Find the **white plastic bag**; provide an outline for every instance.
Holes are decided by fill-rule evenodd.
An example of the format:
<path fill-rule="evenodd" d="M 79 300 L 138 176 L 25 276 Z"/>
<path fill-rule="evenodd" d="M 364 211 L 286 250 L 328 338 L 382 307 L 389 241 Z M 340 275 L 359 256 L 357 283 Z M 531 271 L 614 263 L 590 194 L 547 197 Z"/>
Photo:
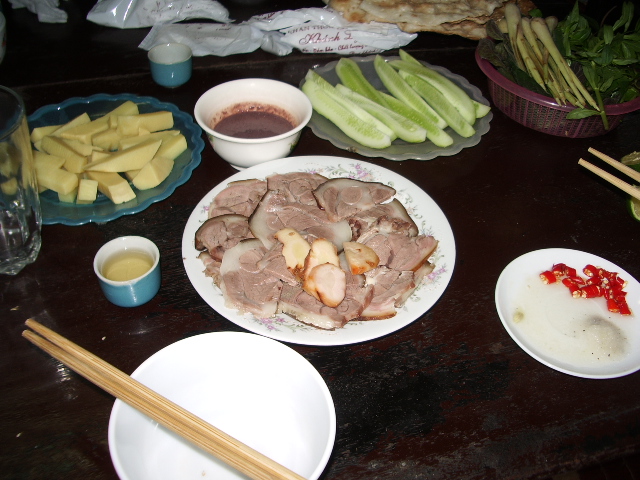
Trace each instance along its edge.
<path fill-rule="evenodd" d="M 58 0 L 10 0 L 13 9 L 25 7 L 32 13 L 36 14 L 40 22 L 47 23 L 66 23 L 68 18 L 67 12 L 57 7 L 60 5 Z"/>
<path fill-rule="evenodd" d="M 172 42 L 185 43 L 191 47 L 195 56 L 213 55 L 220 56 L 250 52 L 259 48 L 282 57 L 292 52 L 294 48 L 306 53 L 335 53 L 348 55 L 377 53 L 404 46 L 416 38 L 417 34 L 412 34 L 401 31 L 396 25 L 377 23 L 364 24 L 348 22 L 339 13 L 326 8 L 304 8 L 296 10 L 287 10 L 255 16 L 240 24 L 214 25 L 210 24 L 156 25 L 138 47 L 147 50 L 158 44 Z"/>
<path fill-rule="evenodd" d="M 151 27 L 158 24 L 176 23 L 184 20 L 197 18 L 208 19 L 223 23 L 230 22 L 228 10 L 221 4 L 214 0 L 98 0 L 87 16 L 87 20 L 100 25 L 124 29 L 131 28 Z"/>

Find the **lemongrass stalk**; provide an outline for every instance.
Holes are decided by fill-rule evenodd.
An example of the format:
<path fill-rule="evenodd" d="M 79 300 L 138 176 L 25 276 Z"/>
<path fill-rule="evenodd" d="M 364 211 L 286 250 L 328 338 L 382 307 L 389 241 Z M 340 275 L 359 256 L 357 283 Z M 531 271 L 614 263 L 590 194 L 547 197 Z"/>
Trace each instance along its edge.
<path fill-rule="evenodd" d="M 545 84 L 536 65 L 534 60 L 530 54 L 527 42 L 524 36 L 521 24 L 518 27 L 516 37 L 516 44 L 521 56 L 525 68 L 523 70 L 527 71 L 532 78 L 545 90 L 546 90 Z"/>
<path fill-rule="evenodd" d="M 571 88 L 574 94 L 578 93 L 592 106 L 597 110 L 600 110 L 597 104 L 571 69 L 563 56 L 558 49 L 553 40 L 546 22 L 541 18 L 534 18 L 531 22 L 531 26 L 533 31 L 540 40 L 551 55 L 563 76 Z"/>
<path fill-rule="evenodd" d="M 510 41 L 518 67 L 524 71 L 526 69 L 519 53 L 516 39 L 518 26 L 522 17 L 518 6 L 513 3 L 507 3 L 505 6 L 505 17 L 507 24 L 508 34 Z"/>
<path fill-rule="evenodd" d="M 544 19 L 550 32 L 552 33 L 557 26 L 558 24 L 558 18 L 554 16 L 549 16 Z"/>
<path fill-rule="evenodd" d="M 506 19 L 503 16 L 497 23 L 497 25 L 500 31 L 504 34 L 508 34 L 508 27 Z"/>
<path fill-rule="evenodd" d="M 543 60 L 543 55 L 539 47 L 538 39 L 533 32 L 531 28 L 531 20 L 527 17 L 523 17 L 521 21 L 521 25 L 523 34 L 525 38 L 529 44 L 530 48 L 533 52 L 538 60 L 541 64 Z"/>

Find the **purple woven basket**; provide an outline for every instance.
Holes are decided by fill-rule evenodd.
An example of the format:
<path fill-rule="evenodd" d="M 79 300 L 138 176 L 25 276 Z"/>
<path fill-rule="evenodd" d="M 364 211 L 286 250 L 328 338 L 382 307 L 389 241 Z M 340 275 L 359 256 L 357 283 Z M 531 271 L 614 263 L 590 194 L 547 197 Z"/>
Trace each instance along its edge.
<path fill-rule="evenodd" d="M 598 136 L 609 132 L 619 125 L 625 114 L 635 111 L 640 109 L 640 97 L 626 103 L 604 106 L 609 122 L 609 129 L 605 130 L 602 120 L 600 116 L 593 116 L 577 120 L 568 120 L 565 115 L 575 107 L 558 105 L 552 98 L 535 93 L 518 85 L 504 77 L 490 62 L 480 57 L 476 49 L 476 62 L 488 79 L 488 85 L 491 97 L 496 107 L 506 115 L 520 124 L 537 131 L 557 136 L 573 138 L 582 138 Z"/>

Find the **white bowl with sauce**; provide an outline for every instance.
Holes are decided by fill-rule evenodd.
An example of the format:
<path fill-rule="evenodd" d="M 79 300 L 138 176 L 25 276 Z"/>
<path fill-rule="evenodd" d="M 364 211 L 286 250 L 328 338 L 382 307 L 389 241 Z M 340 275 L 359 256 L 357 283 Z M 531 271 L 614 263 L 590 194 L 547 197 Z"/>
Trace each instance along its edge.
<path fill-rule="evenodd" d="M 592 254 L 571 249 L 551 248 L 527 253 L 513 260 L 503 271 L 498 280 L 495 293 L 496 307 L 503 325 L 511 337 L 527 354 L 548 367 L 567 374 L 584 378 L 603 379 L 620 377 L 640 370 L 640 284 L 630 274 L 611 262 Z M 538 275 L 559 262 L 576 269 L 583 278 L 582 269 L 589 264 L 617 273 L 626 281 L 627 302 L 632 312 L 632 316 L 608 312 L 605 298 L 574 298 L 562 283 L 544 284 Z"/>
<path fill-rule="evenodd" d="M 239 170 L 272 160 L 287 157 L 296 145 L 302 130 L 309 122 L 312 112 L 312 105 L 304 93 L 296 87 L 276 80 L 255 78 L 247 78 L 228 82 L 215 86 L 204 93 L 197 102 L 194 109 L 194 115 L 197 122 L 205 132 L 215 152 L 234 167 Z M 281 124 L 283 128 L 275 128 Z"/>

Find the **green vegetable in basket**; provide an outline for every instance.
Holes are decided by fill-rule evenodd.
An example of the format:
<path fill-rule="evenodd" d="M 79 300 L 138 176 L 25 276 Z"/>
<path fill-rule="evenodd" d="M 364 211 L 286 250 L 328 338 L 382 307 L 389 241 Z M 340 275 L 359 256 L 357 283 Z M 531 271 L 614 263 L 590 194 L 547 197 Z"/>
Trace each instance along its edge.
<path fill-rule="evenodd" d="M 606 126 L 606 118 L 603 107 L 607 103 L 623 103 L 640 96 L 640 20 L 632 25 L 634 6 L 633 2 L 623 2 L 621 15 L 613 25 L 608 24 L 598 25 L 591 20 L 581 15 L 577 3 L 566 19 L 559 23 L 554 35 L 555 42 L 559 45 L 564 55 L 571 63 L 580 65 L 588 86 L 597 99 L 599 109 L 580 108 L 569 113 L 568 118 L 582 118 L 592 115 L 601 115 Z"/>
<path fill-rule="evenodd" d="M 554 17 L 541 18 L 523 17 L 515 4 L 506 4 L 505 9 L 505 19 L 500 22 L 491 21 L 487 23 L 487 33 L 490 38 L 481 40 L 479 44 L 479 54 L 494 65 L 505 77 L 532 91 L 553 97 L 559 105 L 572 105 L 577 107 L 567 115 L 567 119 L 579 119 L 594 115 L 601 115 L 605 130 L 609 128 L 604 106 L 608 104 L 621 103 L 631 100 L 640 95 L 640 20 L 632 27 L 633 3 L 624 1 L 620 18 L 612 25 L 598 25 L 588 18 L 581 16 L 577 1 L 572 11 L 566 19 L 560 22 Z"/>

